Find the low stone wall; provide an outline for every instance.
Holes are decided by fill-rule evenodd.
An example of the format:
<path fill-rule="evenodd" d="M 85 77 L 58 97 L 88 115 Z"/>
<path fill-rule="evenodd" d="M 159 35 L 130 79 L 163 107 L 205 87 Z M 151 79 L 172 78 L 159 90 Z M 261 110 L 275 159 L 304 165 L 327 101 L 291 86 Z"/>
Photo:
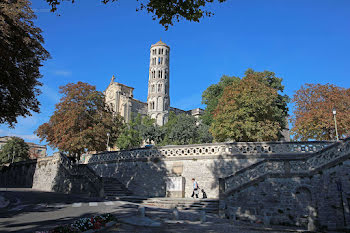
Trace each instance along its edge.
<path fill-rule="evenodd" d="M 31 161 L 19 162 L 5 165 L 0 167 L 0 187 L 18 188 L 17 187 L 31 188 L 33 183 L 33 177 L 35 172 L 36 164 L 36 160 L 29 160 Z"/>
<path fill-rule="evenodd" d="M 23 162 L 14 163 L 7 166 L 0 167 L 0 187 L 14 187 L 31 188 L 43 191 L 81 194 L 91 196 L 103 196 L 103 187 L 102 180 L 89 168 L 85 165 L 72 165 L 68 159 L 63 155 L 56 153 L 54 156 Z"/>

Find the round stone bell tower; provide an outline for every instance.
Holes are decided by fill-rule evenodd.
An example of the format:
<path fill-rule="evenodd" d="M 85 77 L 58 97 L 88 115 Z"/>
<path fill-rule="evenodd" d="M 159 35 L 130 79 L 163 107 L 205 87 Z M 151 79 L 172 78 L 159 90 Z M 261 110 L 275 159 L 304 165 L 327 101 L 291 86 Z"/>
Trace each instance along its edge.
<path fill-rule="evenodd" d="M 168 115 L 170 106 L 169 89 L 169 61 L 170 47 L 163 42 L 159 41 L 151 46 L 150 53 L 149 83 L 148 84 L 148 96 L 147 100 L 148 106 L 148 114 L 151 118 L 156 119 L 156 123 L 160 126 L 164 125 L 168 120 Z"/>

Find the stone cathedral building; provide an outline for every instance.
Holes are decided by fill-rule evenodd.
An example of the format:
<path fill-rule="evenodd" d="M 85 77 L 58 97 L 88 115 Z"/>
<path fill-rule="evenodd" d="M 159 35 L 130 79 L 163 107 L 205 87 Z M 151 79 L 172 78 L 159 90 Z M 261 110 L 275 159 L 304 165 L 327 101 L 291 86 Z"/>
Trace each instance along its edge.
<path fill-rule="evenodd" d="M 133 92 L 134 88 L 122 84 L 115 81 L 115 77 L 113 76 L 109 85 L 105 91 L 106 103 L 117 113 L 124 117 L 125 121 L 130 122 L 132 115 L 142 114 L 143 115 L 149 115 L 151 118 L 156 119 L 156 123 L 160 126 L 164 125 L 168 120 L 169 111 L 173 111 L 176 114 L 184 113 L 198 117 L 202 114 L 203 110 L 199 108 L 187 111 L 171 107 L 170 104 L 170 95 L 169 91 L 170 81 L 170 71 L 169 67 L 170 59 L 170 47 L 163 42 L 161 40 L 155 44 L 151 45 L 150 52 L 150 59 L 149 74 L 147 103 L 138 100 L 133 98 Z"/>

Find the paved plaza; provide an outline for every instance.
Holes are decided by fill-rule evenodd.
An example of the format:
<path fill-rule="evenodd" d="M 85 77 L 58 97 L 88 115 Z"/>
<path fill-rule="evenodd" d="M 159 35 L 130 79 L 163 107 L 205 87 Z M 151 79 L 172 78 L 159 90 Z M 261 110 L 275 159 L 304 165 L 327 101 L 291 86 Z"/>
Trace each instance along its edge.
<path fill-rule="evenodd" d="M 108 213 L 112 213 L 119 219 L 126 219 L 136 215 L 140 204 L 123 201 L 112 201 L 99 198 L 86 198 L 74 195 L 35 191 L 31 189 L 1 189 L 0 196 L 4 199 L 10 201 L 7 206 L 2 205 L 0 209 L 0 232 L 31 232 L 48 230 L 59 225 L 68 224 L 81 217 L 90 217 L 97 214 Z M 191 210 L 179 211 L 179 220 L 173 220 L 171 209 L 162 208 L 151 206 L 145 206 L 147 218 L 161 223 L 161 227 L 153 227 L 137 226 L 123 223 L 104 232 L 266 232 L 302 232 L 302 230 L 282 228 L 276 228 L 272 229 L 268 228 L 264 228 L 261 224 L 233 223 L 228 220 L 219 218 L 214 214 L 206 214 L 206 222 L 202 223 L 199 221 L 200 212 Z"/>

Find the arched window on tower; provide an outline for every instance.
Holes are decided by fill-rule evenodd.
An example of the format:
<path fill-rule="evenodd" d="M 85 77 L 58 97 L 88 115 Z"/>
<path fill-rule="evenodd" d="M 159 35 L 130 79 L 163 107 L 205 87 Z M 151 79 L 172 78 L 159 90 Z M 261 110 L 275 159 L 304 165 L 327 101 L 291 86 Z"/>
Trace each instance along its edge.
<path fill-rule="evenodd" d="M 164 78 L 167 79 L 167 70 L 165 70 L 165 73 Z"/>
<path fill-rule="evenodd" d="M 161 72 L 162 71 L 158 70 L 158 78 L 161 78 Z"/>
<path fill-rule="evenodd" d="M 167 85 L 165 85 L 165 94 L 167 94 Z"/>
<path fill-rule="evenodd" d="M 166 48 L 165 53 L 165 55 L 168 55 L 168 50 Z"/>
<path fill-rule="evenodd" d="M 162 88 L 162 84 L 158 84 L 158 92 L 161 92 Z"/>
<path fill-rule="evenodd" d="M 166 97 L 164 100 L 164 110 L 167 110 L 168 108 L 168 102 L 167 104 L 168 101 Z"/>
<path fill-rule="evenodd" d="M 161 57 L 158 57 L 158 64 L 161 64 Z"/>
<path fill-rule="evenodd" d="M 151 88 L 151 92 L 154 92 L 155 90 L 155 88 L 154 83 Z"/>

